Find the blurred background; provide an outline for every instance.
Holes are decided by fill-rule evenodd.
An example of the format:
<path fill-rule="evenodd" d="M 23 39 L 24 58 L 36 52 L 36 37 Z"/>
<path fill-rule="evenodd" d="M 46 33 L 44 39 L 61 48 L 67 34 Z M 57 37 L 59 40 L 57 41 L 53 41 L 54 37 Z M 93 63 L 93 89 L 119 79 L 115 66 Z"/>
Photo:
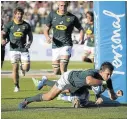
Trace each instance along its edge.
<path fill-rule="evenodd" d="M 13 19 L 13 10 L 18 6 L 22 7 L 23 8 L 25 13 L 24 16 L 24 20 L 29 23 L 32 29 L 33 35 L 33 42 L 29 51 L 30 52 L 31 60 L 32 61 L 51 61 L 52 55 L 52 53 L 51 44 L 47 44 L 46 41 L 45 36 L 43 35 L 45 20 L 49 13 L 53 10 L 57 10 L 58 6 L 56 1 L 1 1 L 1 18 L 3 22 L 3 27 L 8 22 Z M 91 1 L 72 1 L 69 3 L 68 10 L 68 11 L 77 16 L 81 23 L 83 28 L 85 28 L 85 25 L 87 21 L 86 16 L 86 12 L 89 11 L 93 11 L 93 2 Z M 72 51 L 72 55 L 71 60 L 74 61 L 81 61 L 82 59 L 82 55 L 84 47 L 83 45 L 79 45 L 78 43 L 79 39 L 79 33 L 77 29 L 75 28 L 72 34 L 72 38 L 74 45 Z M 8 43 L 5 49 L 5 60 L 10 60 L 9 53 L 9 43 Z M 52 34 L 52 30 L 50 30 L 51 35 Z"/>
<path fill-rule="evenodd" d="M 24 20 L 28 22 L 31 26 L 34 33 L 41 34 L 43 33 L 43 24 L 45 23 L 45 19 L 51 10 L 57 10 L 57 2 L 55 1 L 51 2 L 53 1 L 1 1 L 1 17 L 4 23 L 5 24 L 12 19 L 13 15 L 13 11 L 15 7 L 19 6 L 23 8 L 25 13 L 24 16 Z M 85 26 L 86 18 L 85 13 L 88 11 L 92 11 L 93 9 L 93 2 L 91 1 L 71 1 L 69 7 L 68 6 L 68 11 L 75 15 L 79 18 L 81 22 L 83 27 Z M 75 31 L 76 33 L 76 30 Z"/>

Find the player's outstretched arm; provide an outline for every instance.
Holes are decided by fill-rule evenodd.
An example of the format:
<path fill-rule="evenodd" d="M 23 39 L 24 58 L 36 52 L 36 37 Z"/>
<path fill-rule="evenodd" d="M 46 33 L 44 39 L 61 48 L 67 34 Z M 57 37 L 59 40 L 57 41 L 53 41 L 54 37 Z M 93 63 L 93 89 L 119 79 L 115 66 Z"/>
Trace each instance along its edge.
<path fill-rule="evenodd" d="M 118 97 L 123 96 L 123 91 L 122 90 L 118 90 L 115 94 L 114 90 L 108 90 L 108 93 L 111 100 L 116 100 Z"/>

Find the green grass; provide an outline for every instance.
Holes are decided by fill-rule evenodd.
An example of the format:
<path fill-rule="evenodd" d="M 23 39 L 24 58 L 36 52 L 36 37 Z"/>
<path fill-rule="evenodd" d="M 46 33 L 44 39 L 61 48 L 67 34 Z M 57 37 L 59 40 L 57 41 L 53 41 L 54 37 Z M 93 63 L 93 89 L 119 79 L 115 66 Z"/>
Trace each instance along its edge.
<path fill-rule="evenodd" d="M 47 92 L 50 88 L 51 87 L 44 87 L 44 89 L 40 91 L 37 91 L 33 84 L 31 79 L 29 78 L 24 78 L 20 79 L 20 87 L 21 91 L 17 93 L 14 93 L 13 90 L 14 86 L 11 78 L 2 78 L 1 81 L 1 119 L 127 119 L 127 108 L 126 106 L 102 107 L 91 107 L 87 108 L 75 109 L 71 107 L 71 103 L 63 101 L 57 101 L 56 99 L 52 101 L 46 102 L 36 102 L 29 104 L 28 108 L 19 112 L 18 107 L 17 109 L 19 102 L 20 102 L 26 97 L 33 96 L 39 93 L 43 92 L 43 93 Z M 94 65 L 89 63 L 75 62 L 70 62 L 69 67 L 69 69 L 79 69 L 92 68 L 93 66 Z M 31 65 L 32 63 L 31 69 L 38 69 L 36 70 L 43 69 L 51 69 L 51 62 L 32 62 Z M 11 66 L 10 62 L 5 62 L 3 68 L 3 70 L 11 70 Z M 94 101 L 94 95 L 92 95 L 90 99 L 92 101 Z"/>
<path fill-rule="evenodd" d="M 42 61 L 44 62 L 40 61 L 32 61 L 31 64 L 31 69 L 37 70 L 44 69 L 52 69 L 52 66 L 51 61 Z M 92 68 L 95 66 L 91 63 L 77 62 L 72 61 L 74 62 L 72 62 L 71 60 L 68 66 L 69 69 L 75 69 L 73 68 L 78 69 L 85 69 Z M 11 70 L 12 68 L 10 61 L 5 61 L 3 65 L 2 71 L 3 70 Z"/>

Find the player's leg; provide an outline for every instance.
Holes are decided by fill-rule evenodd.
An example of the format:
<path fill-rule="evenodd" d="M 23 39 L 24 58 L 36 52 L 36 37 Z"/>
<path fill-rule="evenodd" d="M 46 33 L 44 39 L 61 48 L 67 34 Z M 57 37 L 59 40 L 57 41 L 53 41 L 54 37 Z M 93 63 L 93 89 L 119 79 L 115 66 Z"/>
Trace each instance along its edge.
<path fill-rule="evenodd" d="M 19 66 L 18 61 L 19 63 L 20 56 L 18 51 L 10 51 L 10 54 L 12 66 L 12 76 L 15 87 L 14 92 L 18 92 L 19 90 L 19 74 L 18 69 L 19 71 Z"/>
<path fill-rule="evenodd" d="M 74 92 L 69 95 L 65 95 L 61 94 L 58 96 L 57 100 L 62 100 L 72 102 L 72 106 L 76 108 L 87 106 L 89 103 L 89 93 L 88 89 L 85 88 L 87 87 L 81 87 L 81 88 Z"/>
<path fill-rule="evenodd" d="M 69 88 L 70 86 L 70 82 L 68 80 L 68 76 L 69 72 L 66 72 L 66 73 L 61 76 L 61 77 L 51 89 L 50 91 L 44 94 L 39 94 L 35 96 L 26 98 L 24 101 L 19 104 L 19 109 L 22 109 L 26 107 L 26 105 L 27 105 L 32 102 L 48 101 L 52 100 L 59 94 L 64 90 Z"/>
<path fill-rule="evenodd" d="M 91 59 L 87 57 L 89 56 L 89 51 L 85 50 L 87 51 L 84 51 L 84 53 L 82 57 L 82 61 L 85 62 L 91 62 Z"/>
<path fill-rule="evenodd" d="M 90 50 L 88 49 L 90 49 L 87 45 L 86 47 L 85 45 L 84 50 L 82 58 L 82 61 L 85 62 L 91 62 L 91 59 L 87 57 L 90 55 Z"/>
<path fill-rule="evenodd" d="M 90 50 L 91 53 L 89 54 L 89 58 L 93 64 L 94 62 L 94 47 L 91 47 Z"/>
<path fill-rule="evenodd" d="M 56 82 L 57 81 L 47 80 L 49 79 L 45 76 L 42 76 L 42 78 L 39 82 L 37 86 L 38 91 L 39 90 L 43 88 L 43 86 L 47 85 L 48 86 L 53 87 Z"/>
<path fill-rule="evenodd" d="M 61 90 L 55 85 L 54 85 L 49 92 L 48 92 L 44 94 L 38 94 L 32 97 L 25 98 L 25 100 L 18 105 L 18 108 L 21 109 L 25 108 L 29 103 L 35 102 L 48 101 L 53 100 L 57 95 L 61 93 Z"/>
<path fill-rule="evenodd" d="M 26 71 L 27 73 L 30 69 L 30 59 L 29 52 L 22 52 L 21 55 L 21 62 L 20 67 L 22 71 L 22 73 L 24 76 Z"/>
<path fill-rule="evenodd" d="M 60 61 L 60 70 L 62 74 L 67 71 L 67 67 L 68 67 L 69 60 L 71 56 L 72 47 L 70 46 L 65 46 L 61 48 Z"/>
<path fill-rule="evenodd" d="M 60 65 L 59 52 L 60 48 L 54 48 L 56 49 L 52 49 L 52 63 L 53 71 L 55 75 L 61 75 L 60 69 Z"/>
<path fill-rule="evenodd" d="M 58 95 L 57 100 L 60 100 L 72 102 L 72 100 L 73 96 L 69 95 L 66 95 L 61 93 L 61 94 Z"/>
<path fill-rule="evenodd" d="M 61 75 L 60 68 L 60 60 L 55 60 L 57 61 L 52 61 L 52 63 L 53 71 L 55 75 Z"/>
<path fill-rule="evenodd" d="M 5 50 L 4 46 L 1 45 L 1 68 L 2 68 L 4 60 L 5 54 Z"/>
<path fill-rule="evenodd" d="M 67 71 L 68 64 L 69 62 L 70 56 L 61 56 L 60 65 L 60 70 L 62 74 Z"/>

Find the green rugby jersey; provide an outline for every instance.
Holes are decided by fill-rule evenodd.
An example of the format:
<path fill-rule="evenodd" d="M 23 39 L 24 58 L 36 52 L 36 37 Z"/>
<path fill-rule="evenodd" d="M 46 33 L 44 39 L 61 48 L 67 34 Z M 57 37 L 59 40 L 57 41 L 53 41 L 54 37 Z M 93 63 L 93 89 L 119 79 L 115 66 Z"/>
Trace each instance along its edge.
<path fill-rule="evenodd" d="M 9 35 L 10 45 L 10 51 L 17 51 L 26 52 L 29 50 L 25 48 L 25 45 L 28 33 L 31 32 L 31 28 L 29 24 L 27 22 L 23 21 L 24 22 L 17 24 L 14 20 L 12 21 L 11 21 L 7 24 L 5 26 L 3 30 L 5 33 L 6 31 L 6 35 Z"/>
<path fill-rule="evenodd" d="M 89 24 L 86 24 L 85 28 L 84 31 L 85 29 L 85 34 L 94 34 L 94 25 L 92 24 L 93 25 Z M 95 39 L 91 38 L 86 39 L 89 40 L 87 42 L 87 46 L 92 47 L 94 47 L 94 40 Z"/>
<path fill-rule="evenodd" d="M 85 86 L 85 85 L 88 86 L 86 83 L 86 78 L 87 76 L 91 76 L 97 79 L 99 79 L 103 80 L 101 76 L 98 71 L 99 70 L 88 69 L 90 70 L 78 71 L 72 71 L 69 73 L 68 80 L 73 86 L 79 88 Z"/>
<path fill-rule="evenodd" d="M 52 27 L 53 29 L 53 39 L 52 48 L 56 48 L 66 46 L 72 46 L 73 44 L 72 45 L 72 40 L 71 35 L 74 28 L 75 26 L 79 31 L 83 28 L 82 27 L 77 17 L 74 15 L 68 12 L 66 14 L 62 15 L 59 14 L 58 11 L 52 11 L 48 16 L 45 22 L 48 27 Z"/>

